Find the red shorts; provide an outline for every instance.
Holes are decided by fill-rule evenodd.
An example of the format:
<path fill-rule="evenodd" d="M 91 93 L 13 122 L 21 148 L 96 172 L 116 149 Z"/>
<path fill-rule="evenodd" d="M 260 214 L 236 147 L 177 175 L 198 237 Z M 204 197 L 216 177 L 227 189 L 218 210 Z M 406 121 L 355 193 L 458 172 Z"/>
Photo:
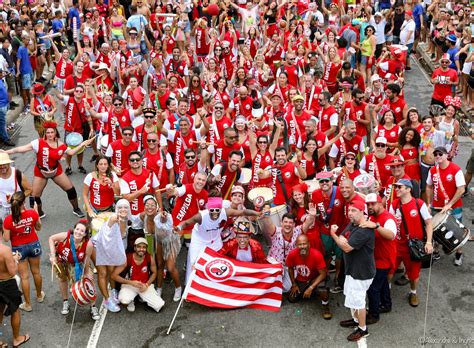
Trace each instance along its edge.
<path fill-rule="evenodd" d="M 35 165 L 34 168 L 34 176 L 41 178 L 46 178 L 41 172 L 41 171 L 37 165 Z M 56 177 L 62 174 L 63 172 L 62 167 L 60 163 L 58 163 L 56 174 L 53 176 Z"/>
<path fill-rule="evenodd" d="M 396 270 L 399 266 L 403 260 L 406 269 L 406 273 L 409 280 L 416 280 L 419 278 L 421 267 L 421 262 L 415 262 L 411 260 L 409 253 L 408 245 L 402 245 L 399 243 L 397 243 L 397 254 L 395 263 L 394 267 L 390 270 L 389 274 L 394 274 Z"/>

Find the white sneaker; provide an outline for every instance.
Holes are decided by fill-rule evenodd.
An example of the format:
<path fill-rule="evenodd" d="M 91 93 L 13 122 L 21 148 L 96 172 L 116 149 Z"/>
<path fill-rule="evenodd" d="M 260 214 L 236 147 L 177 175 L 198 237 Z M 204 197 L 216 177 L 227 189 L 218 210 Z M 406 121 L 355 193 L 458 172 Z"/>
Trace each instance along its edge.
<path fill-rule="evenodd" d="M 115 313 L 120 311 L 120 306 L 116 303 L 114 301 L 111 296 L 110 298 L 106 300 L 105 299 L 104 304 L 108 311 L 113 312 Z"/>
<path fill-rule="evenodd" d="M 127 310 L 130 312 L 134 312 L 135 310 L 135 305 L 133 300 L 132 302 L 130 302 L 127 306 Z"/>
<path fill-rule="evenodd" d="M 91 312 L 91 316 L 94 321 L 100 320 L 100 316 L 98 308 L 96 306 L 92 306 L 91 309 L 90 314 Z"/>
<path fill-rule="evenodd" d="M 159 297 L 162 297 L 162 288 L 156 288 L 156 292 Z"/>
<path fill-rule="evenodd" d="M 462 252 L 461 254 L 456 253 L 455 255 L 454 264 L 456 266 L 461 266 L 463 262 L 463 256 Z"/>
<path fill-rule="evenodd" d="M 61 312 L 62 315 L 66 315 L 69 314 L 70 309 L 70 305 L 68 301 L 63 301 L 63 306 Z"/>
<path fill-rule="evenodd" d="M 181 300 L 182 292 L 182 288 L 180 287 L 176 288 L 175 287 L 175 291 L 173 299 L 174 302 L 179 302 Z"/>
<path fill-rule="evenodd" d="M 120 304 L 118 297 L 118 293 L 116 289 L 112 289 L 111 292 L 111 297 L 112 299 L 117 305 Z"/>

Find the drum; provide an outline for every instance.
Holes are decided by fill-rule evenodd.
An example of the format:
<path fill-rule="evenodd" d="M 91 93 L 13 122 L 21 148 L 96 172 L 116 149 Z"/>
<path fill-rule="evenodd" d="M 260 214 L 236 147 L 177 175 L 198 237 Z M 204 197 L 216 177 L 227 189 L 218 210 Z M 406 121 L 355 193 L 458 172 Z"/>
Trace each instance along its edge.
<path fill-rule="evenodd" d="M 80 145 L 83 141 L 83 137 L 80 133 L 74 132 L 72 132 L 68 134 L 66 138 L 66 144 L 69 148 L 73 149 Z M 85 148 L 83 147 L 77 154 L 84 152 Z"/>
<path fill-rule="evenodd" d="M 92 219 L 91 224 L 91 235 L 93 236 L 97 234 L 102 226 L 114 213 L 112 212 L 105 212 L 97 214 L 96 218 Z"/>
<path fill-rule="evenodd" d="M 305 180 L 304 182 L 308 187 L 308 192 L 310 196 L 314 190 L 319 189 L 319 182 L 316 180 Z"/>
<path fill-rule="evenodd" d="M 84 278 L 72 284 L 70 291 L 74 299 L 78 305 L 83 306 L 91 304 L 96 300 L 97 296 L 96 290 L 94 284 L 89 278 Z"/>
<path fill-rule="evenodd" d="M 470 231 L 459 221 L 453 216 L 449 214 L 445 213 L 439 213 L 434 216 L 432 220 L 433 228 L 433 236 L 434 240 L 440 244 L 446 254 L 450 254 L 454 252 L 458 249 L 468 241 L 470 237 Z"/>
<path fill-rule="evenodd" d="M 270 203 L 273 199 L 273 192 L 271 188 L 263 187 L 258 187 L 249 191 L 248 196 L 249 201 L 257 208 L 259 209 L 263 207 L 266 203 Z"/>
<path fill-rule="evenodd" d="M 280 227 L 281 225 L 281 221 L 283 217 L 283 215 L 287 213 L 287 208 L 285 204 L 281 205 L 279 205 L 274 207 L 270 209 L 270 218 L 275 227 Z"/>
<path fill-rule="evenodd" d="M 377 193 L 377 189 L 378 187 L 377 182 L 372 174 L 365 173 L 361 174 L 354 179 L 353 183 L 356 191 L 358 192 L 366 195 L 370 193 Z"/>
<path fill-rule="evenodd" d="M 252 170 L 248 168 L 242 168 L 241 171 L 241 180 L 242 185 L 247 185 L 250 183 L 252 176 Z"/>
<path fill-rule="evenodd" d="M 107 134 L 106 134 L 102 136 L 100 142 L 100 150 L 103 155 L 105 155 L 107 150 L 108 144 L 109 135 Z"/>

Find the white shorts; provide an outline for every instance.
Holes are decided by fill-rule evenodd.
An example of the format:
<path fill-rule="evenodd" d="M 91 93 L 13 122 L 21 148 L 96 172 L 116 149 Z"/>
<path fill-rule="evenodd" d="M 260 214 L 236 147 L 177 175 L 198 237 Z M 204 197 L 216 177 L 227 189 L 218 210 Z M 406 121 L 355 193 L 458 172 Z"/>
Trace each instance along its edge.
<path fill-rule="evenodd" d="M 345 307 L 352 309 L 365 309 L 366 305 L 366 293 L 372 283 L 373 279 L 363 280 L 359 280 L 355 279 L 346 274 L 344 286 L 345 304 L 344 302 Z"/>
<path fill-rule="evenodd" d="M 472 62 L 466 62 L 463 64 L 462 73 L 466 75 L 470 75 L 471 70 L 472 66 Z"/>
<path fill-rule="evenodd" d="M 57 78 L 57 77 L 55 78 L 56 82 L 56 87 L 59 92 L 60 90 L 60 93 L 64 93 L 64 87 L 66 79 Z"/>

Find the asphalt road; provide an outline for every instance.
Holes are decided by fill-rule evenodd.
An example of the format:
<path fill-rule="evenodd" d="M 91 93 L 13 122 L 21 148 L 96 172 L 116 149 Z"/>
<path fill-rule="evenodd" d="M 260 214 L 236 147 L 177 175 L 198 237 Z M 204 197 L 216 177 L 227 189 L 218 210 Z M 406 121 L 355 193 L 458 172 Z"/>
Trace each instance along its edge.
<path fill-rule="evenodd" d="M 171 334 L 167 337 L 165 333 L 177 306 L 172 300 L 174 287 L 166 282 L 163 293 L 166 305 L 158 314 L 138 302 L 136 313 L 128 313 L 125 308 L 119 313 L 107 313 L 100 332 L 96 329 L 97 347 L 211 346 L 228 347 L 252 346 L 271 347 L 347 347 L 356 345 L 345 340 L 351 330 L 340 328 L 337 322 L 349 318 L 349 311 L 343 307 L 344 299 L 343 294 L 331 295 L 330 303 L 334 316 L 330 321 L 322 320 L 318 302 L 291 304 L 284 300 L 280 313 L 273 313 L 249 309 L 233 310 L 219 310 L 206 308 L 192 303 L 185 303 L 179 314 Z M 408 287 L 392 287 L 393 311 L 383 315 L 380 322 L 369 327 L 370 335 L 363 344 L 373 347 L 408 347 L 420 344 L 426 327 L 427 342 L 436 346 L 474 345 L 474 324 L 471 318 L 474 312 L 473 243 L 465 247 L 464 266 L 453 267 L 453 256 L 445 256 L 432 268 L 429 297 L 427 291 L 428 270 L 423 271 L 419 287 L 420 306 L 416 309 L 409 306 L 406 299 Z M 76 220 L 65 193 L 50 181 L 43 195 L 43 206 L 47 216 L 43 221 L 43 229 L 39 235 L 44 251 L 41 267 L 46 298 L 43 304 L 33 303 L 33 311 L 29 313 L 22 312 L 22 332 L 28 332 L 32 338 L 27 347 L 66 347 L 71 328 L 70 347 L 87 347 L 94 325 L 87 308 L 78 308 L 73 320 L 73 311 L 67 316 L 60 315 L 61 297 L 56 283 L 51 282 L 47 239 L 50 235 L 70 228 Z M 407 73 L 406 101 L 426 113 L 432 89 L 420 68 L 413 63 L 413 70 Z M 17 144 L 25 144 L 36 137 L 31 117 L 16 120 L 23 127 Z M 34 157 L 32 153 L 14 157 L 16 166 L 32 177 Z M 471 151 L 472 141 L 464 137 L 456 162 L 464 168 Z M 464 215 L 469 227 L 473 215 L 474 195 L 465 200 L 466 207 Z M 74 173 L 71 177 L 79 194 L 82 189 L 82 176 L 77 171 L 77 165 L 73 162 Z M 3 338 L 11 342 L 11 331 L 8 322 L 4 319 Z M 85 168 L 89 171 L 93 167 L 89 162 L 91 151 L 87 150 Z M 179 262 L 179 269 L 183 266 L 185 256 L 182 251 Z M 428 302 L 427 313 L 425 318 L 425 306 Z"/>

